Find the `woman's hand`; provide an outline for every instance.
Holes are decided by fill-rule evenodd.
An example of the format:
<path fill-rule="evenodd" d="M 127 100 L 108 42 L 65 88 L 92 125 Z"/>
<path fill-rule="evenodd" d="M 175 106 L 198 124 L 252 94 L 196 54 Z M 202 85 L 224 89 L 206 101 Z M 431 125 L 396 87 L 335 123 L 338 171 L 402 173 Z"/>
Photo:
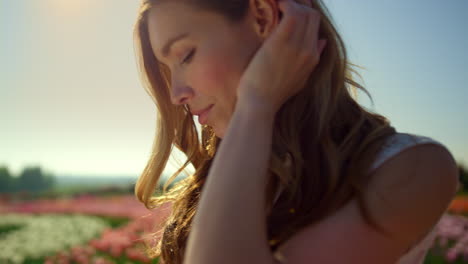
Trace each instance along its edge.
<path fill-rule="evenodd" d="M 307 4 L 303 4 L 297 3 L 293 0 L 278 0 L 278 6 L 283 15 L 281 20 L 264 42 L 257 52 L 241 77 L 238 89 L 238 101 L 248 101 L 261 107 L 266 107 L 269 112 L 276 113 L 279 109 L 289 98 L 297 93 L 302 89 L 311 73 L 319 62 L 320 56 L 326 44 L 326 40 L 318 40 L 318 35 L 320 20 L 320 14 Z"/>

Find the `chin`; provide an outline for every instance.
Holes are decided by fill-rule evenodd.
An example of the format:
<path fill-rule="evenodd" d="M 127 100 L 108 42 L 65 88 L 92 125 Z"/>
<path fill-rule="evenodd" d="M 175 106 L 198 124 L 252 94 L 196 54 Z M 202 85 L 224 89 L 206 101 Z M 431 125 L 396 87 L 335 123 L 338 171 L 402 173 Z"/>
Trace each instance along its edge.
<path fill-rule="evenodd" d="M 215 136 L 221 139 L 223 138 L 224 134 L 220 133 L 219 133 L 215 131 L 214 134 L 215 132 Z"/>
<path fill-rule="evenodd" d="M 216 136 L 221 139 L 225 136 L 224 135 L 225 130 L 223 129 L 221 130 L 214 127 L 213 126 L 213 131 Z"/>

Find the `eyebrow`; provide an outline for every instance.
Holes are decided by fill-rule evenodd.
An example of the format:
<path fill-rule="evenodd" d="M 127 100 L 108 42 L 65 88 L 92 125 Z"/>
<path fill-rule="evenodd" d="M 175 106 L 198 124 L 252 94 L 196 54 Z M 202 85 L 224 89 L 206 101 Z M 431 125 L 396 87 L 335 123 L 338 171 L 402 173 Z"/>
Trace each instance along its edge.
<path fill-rule="evenodd" d="M 163 57 L 167 57 L 169 55 L 170 51 L 171 48 L 174 43 L 184 38 L 188 37 L 189 33 L 188 32 L 181 34 L 174 37 L 168 40 L 164 46 L 163 45 L 162 54 Z"/>

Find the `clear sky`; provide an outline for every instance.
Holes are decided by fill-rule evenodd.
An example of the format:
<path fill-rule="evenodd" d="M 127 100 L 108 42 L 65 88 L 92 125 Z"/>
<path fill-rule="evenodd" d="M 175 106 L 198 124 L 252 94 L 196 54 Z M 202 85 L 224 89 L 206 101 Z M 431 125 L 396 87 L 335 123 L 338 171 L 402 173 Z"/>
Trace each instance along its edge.
<path fill-rule="evenodd" d="M 96 175 L 131 176 L 141 174 L 151 151 L 155 129 L 155 106 L 140 84 L 133 49 L 132 30 L 139 1 L 117 0 L 0 0 L 0 164 L 7 165 L 15 175 L 25 166 L 38 165 L 57 175 Z M 468 38 L 467 25 L 468 1 L 462 0 L 443 1 L 429 0 L 398 1 L 344 0 L 325 0 L 344 39 L 353 62 L 366 68 L 362 73 L 365 85 L 374 99 L 374 108 L 365 94 L 360 93 L 360 102 L 368 108 L 389 118 L 398 131 L 429 136 L 445 144 L 457 160 L 468 165 L 468 51 Z"/>

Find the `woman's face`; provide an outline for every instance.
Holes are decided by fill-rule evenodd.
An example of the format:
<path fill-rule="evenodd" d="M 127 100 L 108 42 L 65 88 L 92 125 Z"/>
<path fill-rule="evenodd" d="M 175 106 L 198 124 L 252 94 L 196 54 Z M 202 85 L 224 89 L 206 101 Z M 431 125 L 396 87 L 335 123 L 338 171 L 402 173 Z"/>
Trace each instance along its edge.
<path fill-rule="evenodd" d="M 223 137 L 234 109 L 237 97 L 236 92 L 240 77 L 262 42 L 261 38 L 257 35 L 248 18 L 238 24 L 231 24 L 221 16 L 212 12 L 196 10 L 180 1 L 162 1 L 153 7 L 148 14 L 148 26 L 151 45 L 156 58 L 170 69 L 171 91 L 171 100 L 174 105 L 186 104 L 194 115 L 199 111 L 211 107 L 207 114 L 200 121 L 212 127 L 216 135 L 221 138 Z M 180 35 L 185 35 L 173 44 L 164 57 L 164 48 L 169 40 Z"/>

